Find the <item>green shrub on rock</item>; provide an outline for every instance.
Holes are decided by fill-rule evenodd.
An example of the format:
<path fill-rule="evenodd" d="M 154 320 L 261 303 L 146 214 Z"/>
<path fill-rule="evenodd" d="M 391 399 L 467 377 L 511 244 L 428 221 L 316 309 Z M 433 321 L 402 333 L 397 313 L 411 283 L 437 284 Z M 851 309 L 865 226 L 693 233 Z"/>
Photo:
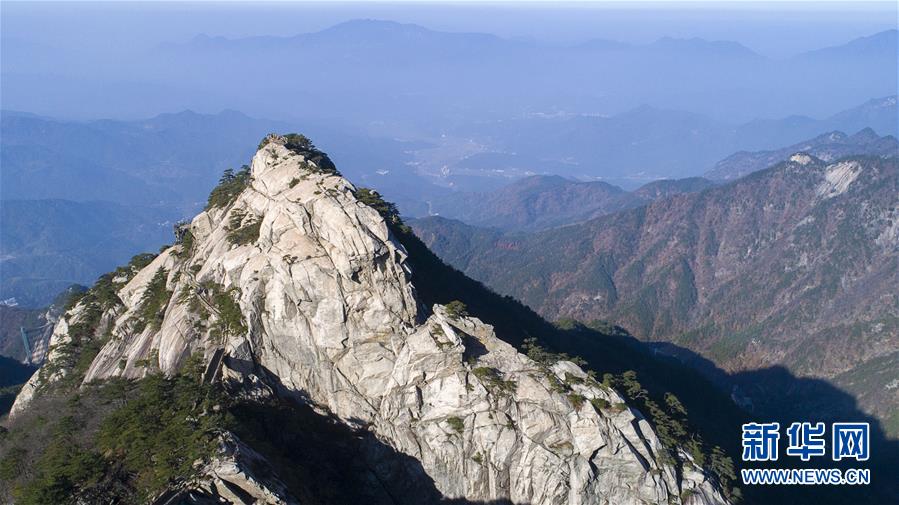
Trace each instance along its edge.
<path fill-rule="evenodd" d="M 467 306 L 460 301 L 456 300 L 446 303 L 445 309 L 448 316 L 453 319 L 457 319 L 461 317 L 467 317 L 468 315 Z"/>
<path fill-rule="evenodd" d="M 464 430 L 464 422 L 461 418 L 454 416 L 447 418 L 447 422 L 452 429 L 456 432 L 461 434 Z"/>
<path fill-rule="evenodd" d="M 212 191 L 209 196 L 205 210 L 228 207 L 235 201 L 237 197 L 249 184 L 251 180 L 250 167 L 244 164 L 239 171 L 235 173 L 232 168 L 225 170 L 218 184 Z"/>

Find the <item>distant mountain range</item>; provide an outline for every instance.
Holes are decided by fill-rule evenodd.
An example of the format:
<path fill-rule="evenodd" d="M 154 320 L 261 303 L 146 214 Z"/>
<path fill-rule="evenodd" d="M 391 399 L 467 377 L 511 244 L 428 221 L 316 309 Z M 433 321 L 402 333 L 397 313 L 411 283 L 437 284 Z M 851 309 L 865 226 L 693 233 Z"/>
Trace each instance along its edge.
<path fill-rule="evenodd" d="M 237 168 L 245 155 L 238 146 L 251 145 L 271 130 L 290 131 L 289 123 L 251 118 L 232 110 L 209 116 L 188 111 L 136 121 L 65 121 L 6 110 L 2 115 L 3 135 L 0 144 L 3 239 L 0 243 L 0 297 L 15 297 L 22 305 L 38 307 L 49 303 L 55 294 L 72 283 L 90 284 L 98 275 L 143 250 L 153 250 L 172 239 L 170 226 L 204 204 L 205 192 L 227 167 Z M 656 181 L 630 192 L 602 181 L 582 182 L 551 175 L 526 178 L 496 190 L 473 193 L 469 189 L 490 187 L 481 181 L 505 182 L 508 178 L 487 177 L 503 166 L 503 155 L 462 157 L 438 145 L 374 137 L 325 125 L 315 129 L 325 148 L 334 147 L 344 171 L 396 201 L 405 215 L 416 216 L 435 214 L 458 218 L 473 224 L 507 230 L 536 230 L 583 221 L 605 214 L 639 206 L 662 197 L 703 189 L 711 183 L 701 178 Z M 896 139 L 877 139 L 869 130 L 850 137 L 836 133 L 827 144 L 812 140 L 798 145 L 819 145 L 818 156 L 887 153 Z M 621 134 L 640 138 L 641 124 L 652 133 L 663 124 L 650 108 L 612 121 Z M 847 123 L 869 120 L 878 125 L 896 108 L 895 101 L 881 100 L 878 107 L 871 103 L 841 115 Z M 448 176 L 428 176 L 428 170 L 410 162 L 431 152 L 449 153 L 464 170 L 451 166 Z M 740 154 L 728 159 L 758 167 L 770 160 L 782 159 L 791 148 L 764 153 Z M 484 142 L 495 142 L 504 135 L 525 135 L 527 131 L 509 123 L 503 131 L 484 138 Z M 574 169 L 561 161 L 555 165 L 532 160 L 531 165 L 565 173 Z M 608 151 L 591 153 L 594 158 L 623 156 L 611 142 Z M 570 144 L 577 136 L 573 134 L 543 140 Z M 437 185 L 446 181 L 465 191 L 454 191 Z M 105 240 L 115 236 L 114 244 L 96 239 L 100 231 Z M 583 139 L 584 145 L 599 132 L 583 129 L 592 133 Z M 670 142 L 677 144 L 678 134 L 671 134 Z M 513 158 L 525 163 L 524 153 Z"/>
<path fill-rule="evenodd" d="M 601 181 L 583 182 L 564 178 L 560 176 L 531 176 L 519 180 L 495 191 L 486 193 L 456 193 L 438 198 L 431 202 L 430 210 L 434 214 L 461 220 L 472 225 L 495 228 L 508 231 L 531 231 L 580 222 L 595 217 L 643 205 L 654 200 L 682 193 L 698 191 L 714 185 L 711 181 L 701 178 L 655 181 L 631 192 Z"/>
<path fill-rule="evenodd" d="M 601 215 L 638 205 L 640 200 L 618 187 L 604 182 L 580 182 L 557 176 L 541 176 L 537 175 L 521 179 L 493 192 L 483 193 L 459 193 L 448 195 L 431 203 L 432 214 L 455 218 L 474 225 L 511 230 L 536 230 L 584 220 L 595 215 Z"/>
<path fill-rule="evenodd" d="M 743 149 L 748 150 L 769 149 L 773 146 L 793 142 L 798 142 L 828 132 L 836 130 L 843 132 L 857 132 L 866 128 L 871 128 L 880 135 L 899 136 L 899 128 L 896 94 L 880 98 L 872 99 L 823 119 L 815 119 L 804 116 L 790 116 L 785 118 L 770 120 L 761 119 L 750 121 L 738 129 L 738 135 L 752 139 Z"/>
<path fill-rule="evenodd" d="M 3 135 L 0 141 L 0 158 L 3 168 L 0 195 L 3 199 L 65 199 L 77 201 L 105 200 L 126 204 L 166 206 L 185 216 L 194 212 L 205 202 L 207 189 L 213 186 L 226 168 L 239 168 L 251 152 L 245 148 L 273 131 L 292 131 L 298 127 L 290 122 L 253 118 L 239 112 L 229 110 L 216 114 L 200 114 L 189 110 L 158 115 L 148 119 L 129 121 L 109 120 L 87 121 L 69 121 L 4 110 L 0 116 Z M 347 173 L 366 180 L 375 177 L 391 187 L 420 186 L 411 174 L 402 175 L 395 169 L 406 161 L 404 150 L 410 149 L 410 144 L 386 138 L 373 137 L 352 128 L 332 125 L 323 121 L 306 125 L 305 131 L 313 132 L 323 148 L 343 152 L 338 161 Z M 395 175 L 377 175 L 376 170 L 387 167 L 394 170 Z M 394 191 L 391 196 L 403 202 L 402 191 Z"/>
<path fill-rule="evenodd" d="M 737 151 L 768 150 L 805 141 L 810 138 L 835 131 L 852 133 L 869 127 L 880 135 L 897 135 L 897 102 L 896 95 L 869 101 L 823 119 L 793 116 L 774 120 L 754 120 L 740 125 L 717 120 L 698 114 L 644 106 L 610 117 L 582 115 L 540 115 L 483 122 L 463 126 L 452 132 L 456 137 L 473 139 L 485 146 L 481 152 L 460 160 L 442 160 L 451 172 L 506 177 L 531 173 L 547 173 L 584 178 L 597 178 L 632 188 L 655 179 L 699 176 L 714 168 L 716 162 Z"/>
<path fill-rule="evenodd" d="M 140 251 L 157 250 L 160 245 L 172 241 L 175 219 L 172 212 L 159 208 L 100 201 L 82 202 L 51 200 L 0 200 L 0 214 L 2 221 L 0 228 L 0 299 L 15 298 L 16 302 L 26 307 L 42 307 L 47 305 L 62 291 L 71 284 L 90 284 L 111 265 L 121 264 Z"/>
<path fill-rule="evenodd" d="M 581 222 L 603 215 L 644 205 L 652 201 L 680 194 L 698 192 L 719 183 L 738 178 L 786 160 L 794 153 L 806 152 L 824 161 L 830 161 L 852 155 L 863 155 L 880 157 L 899 156 L 899 142 L 892 136 L 880 136 L 868 128 L 850 136 L 836 130 L 785 148 L 768 151 L 736 153 L 718 162 L 705 178 L 700 177 L 660 180 L 646 184 L 631 192 L 601 181 L 578 181 L 556 176 L 531 176 L 520 179 L 496 190 L 475 193 L 459 191 L 451 194 L 436 197 L 429 202 L 429 213 L 462 221 L 473 226 L 496 228 L 503 231 L 533 231 Z"/>
<path fill-rule="evenodd" d="M 488 121 L 534 112 L 597 112 L 614 115 L 647 103 L 664 109 L 687 110 L 738 123 L 757 117 L 775 117 L 785 112 L 822 117 L 869 98 L 895 93 L 897 80 L 896 30 L 885 31 L 841 45 L 780 60 L 761 56 L 733 41 L 665 38 L 643 45 L 601 41 L 565 46 L 513 40 L 482 33 L 453 33 L 385 20 L 351 20 L 317 32 L 285 36 L 230 38 L 201 35 L 182 42 L 172 42 L 110 62 L 81 62 L 79 52 L 43 47 L 36 58 L 6 53 L 0 66 L 4 83 L 4 107 L 76 117 L 147 116 L 162 110 L 235 108 L 260 117 L 342 118 L 355 126 L 372 125 L 391 136 L 414 127 L 435 135 L 461 119 Z M 277 79 L 267 78 L 259 69 L 277 71 Z M 271 97 L 290 97 L 286 102 Z"/>
<path fill-rule="evenodd" d="M 857 396 L 862 407 L 878 416 L 893 436 L 899 435 L 899 391 L 893 386 L 899 366 L 899 301 L 895 287 L 899 282 L 899 158 L 853 157 L 829 163 L 804 154 L 726 185 L 675 196 L 578 224 L 531 234 L 504 234 L 437 217 L 413 221 L 416 233 L 446 261 L 504 294 L 513 295 L 549 318 L 608 319 L 626 328 L 643 340 L 668 342 L 692 350 L 711 362 L 690 358 L 701 368 L 719 367 L 729 372 L 781 365 L 798 375 L 828 378 Z M 756 408 L 808 413 L 810 404 L 777 392 L 777 373 L 766 380 L 757 377 L 738 386 Z M 840 405 L 816 405 L 815 412 L 838 412 Z"/>
<path fill-rule="evenodd" d="M 732 109 L 752 103 L 752 116 L 772 114 L 801 105 L 815 115 L 821 112 L 804 92 L 810 80 L 817 82 L 816 100 L 826 93 L 846 105 L 874 96 L 894 92 L 887 84 L 896 82 L 896 43 L 896 30 L 890 30 L 779 61 L 766 58 L 735 42 L 665 37 L 647 45 L 627 44 L 610 41 L 593 41 L 567 48 L 506 39 L 489 34 L 440 32 L 417 25 L 370 19 L 348 21 L 320 31 L 288 37 L 253 37 L 233 39 L 200 36 L 184 44 L 169 44 L 161 48 L 158 55 L 184 62 L 205 60 L 240 68 L 251 58 L 258 63 L 276 62 L 294 58 L 306 62 L 306 69 L 327 61 L 330 76 L 320 76 L 323 85 L 342 75 L 349 79 L 358 71 L 366 71 L 365 85 L 377 88 L 390 82 L 385 95 L 396 102 L 401 96 L 418 95 L 415 101 L 429 110 L 445 114 L 439 101 L 431 101 L 440 95 L 455 97 L 469 89 L 465 75 L 478 75 L 478 91 L 487 110 L 496 110 L 499 104 L 489 99 L 499 93 L 526 111 L 525 103 L 516 103 L 516 97 L 528 96 L 531 106 L 554 106 L 563 110 L 596 109 L 587 105 L 615 102 L 636 107 L 635 96 L 641 96 L 643 102 L 665 103 L 664 107 L 730 116 L 747 116 Z M 402 79 L 384 79 L 379 68 L 393 72 Z M 313 95 L 322 92 L 313 82 L 302 87 Z M 790 96 L 792 107 L 770 107 Z M 748 97 L 745 90 L 764 91 L 766 95 Z M 560 102 L 562 96 L 583 98 Z M 428 75 L 427 86 L 421 76 Z M 829 78 L 840 73 L 841 79 Z M 721 103 L 726 96 L 731 103 Z"/>
<path fill-rule="evenodd" d="M 247 156 L 246 139 L 261 137 L 277 128 L 283 128 L 283 123 L 253 119 L 232 110 L 213 115 L 205 115 L 187 111 L 174 114 L 162 114 L 146 120 L 132 121 L 66 121 L 3 110 L 0 120 L 4 134 L 2 140 L 3 187 L 0 195 L 4 199 L 33 199 L 108 200 L 121 203 L 150 205 L 164 203 L 192 212 L 204 198 L 203 191 L 215 183 L 221 172 Z"/>
<path fill-rule="evenodd" d="M 3 137 L 2 142 L 3 182 L 2 195 L 3 199 L 62 198 L 77 200 L 113 200 L 123 203 L 147 204 L 198 201 L 197 186 L 207 186 L 214 182 L 215 172 L 220 173 L 226 166 L 228 138 L 212 136 L 204 139 L 203 135 L 214 122 L 219 133 L 230 119 L 226 113 L 217 117 L 186 113 L 159 116 L 148 121 L 134 122 L 101 121 L 91 122 L 69 122 L 5 111 L 2 117 Z M 212 145 L 224 148 L 211 168 L 199 162 L 204 153 L 210 153 Z"/>
<path fill-rule="evenodd" d="M 738 152 L 717 163 L 704 177 L 714 180 L 733 180 L 788 159 L 793 153 L 802 152 L 810 154 L 824 161 L 830 161 L 854 154 L 864 154 L 874 156 L 899 156 L 899 141 L 893 136 L 878 136 L 870 127 L 850 136 L 838 131 L 829 132 L 809 140 L 781 149 L 757 152 Z"/>

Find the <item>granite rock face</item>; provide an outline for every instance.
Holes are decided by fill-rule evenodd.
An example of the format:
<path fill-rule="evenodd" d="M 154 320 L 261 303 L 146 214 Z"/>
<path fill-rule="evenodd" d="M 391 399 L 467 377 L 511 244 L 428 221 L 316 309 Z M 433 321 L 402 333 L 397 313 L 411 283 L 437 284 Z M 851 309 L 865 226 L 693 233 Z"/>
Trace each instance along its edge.
<path fill-rule="evenodd" d="M 191 239 L 162 252 L 117 292 L 124 305 L 103 315 L 104 330 L 112 335 L 89 367 L 84 381 L 120 376 L 139 378 L 155 370 L 173 374 L 192 354 L 203 353 L 209 378 L 240 385 L 248 396 L 276 392 L 302 399 L 352 425 L 370 430 L 379 441 L 416 460 L 445 497 L 536 504 L 726 503 L 704 472 L 687 468 L 681 476 L 661 458 L 661 443 L 648 422 L 617 393 L 593 380 L 573 362 L 561 361 L 552 365 L 537 363 L 496 337 L 490 324 L 440 307 L 423 307 L 416 298 L 404 249 L 393 237 L 380 213 L 356 199 L 356 187 L 340 176 L 323 170 L 311 159 L 286 148 L 283 138 L 273 137 L 253 157 L 250 183 L 229 205 L 201 212 L 189 225 Z M 222 457 L 205 470 L 192 490 L 239 504 L 247 495 L 263 503 L 291 503 L 295 501 L 280 483 L 256 479 L 243 461 L 260 456 L 230 435 L 222 439 Z M 165 275 L 165 289 L 171 293 L 159 322 L 139 325 L 143 297 L 159 271 Z M 78 305 L 55 328 L 52 345 L 66 341 L 67 326 L 81 317 Z M 37 373 L 15 402 L 14 413 L 26 408 L 41 375 Z M 238 306 L 240 322 L 235 324 L 227 307 Z M 574 393 L 559 393 L 558 381 L 565 381 Z M 243 492 L 226 494 L 235 485 Z"/>

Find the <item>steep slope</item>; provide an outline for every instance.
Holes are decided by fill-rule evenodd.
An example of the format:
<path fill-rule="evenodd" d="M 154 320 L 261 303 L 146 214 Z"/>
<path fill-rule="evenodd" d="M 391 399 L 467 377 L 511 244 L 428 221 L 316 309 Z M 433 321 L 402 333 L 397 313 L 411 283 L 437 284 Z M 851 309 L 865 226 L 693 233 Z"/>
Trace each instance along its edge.
<path fill-rule="evenodd" d="M 809 140 L 776 150 L 753 152 L 738 152 L 717 163 L 713 169 L 706 174 L 709 179 L 718 180 L 734 180 L 786 160 L 794 153 L 805 152 L 824 161 L 830 161 L 853 155 L 880 156 L 899 156 L 899 142 L 892 136 L 880 136 L 869 127 L 850 136 L 838 131 L 826 133 Z"/>
<path fill-rule="evenodd" d="M 899 431 L 895 420 L 899 391 L 893 386 L 897 373 L 882 365 L 899 346 L 899 301 L 896 294 L 899 241 L 897 231 L 899 160 L 853 157 L 830 164 L 801 153 L 777 166 L 727 185 L 667 199 L 585 223 L 529 235 L 497 236 L 475 234 L 446 220 L 416 220 L 416 231 L 444 259 L 502 293 L 512 294 L 548 318 L 608 319 L 629 329 L 641 339 L 669 341 L 695 351 L 732 374 L 780 364 L 799 376 L 828 378 L 861 395 L 862 407 L 886 423 L 885 430 L 895 436 Z M 779 385 L 755 378 L 752 393 L 758 405 L 780 395 Z M 775 407 L 800 412 L 809 404 L 794 399 Z M 821 413 L 838 408 L 829 404 Z"/>
<path fill-rule="evenodd" d="M 428 503 L 443 497 L 468 500 L 505 500 L 517 503 L 726 503 L 725 498 L 690 454 L 661 440 L 652 425 L 607 383 L 601 384 L 566 356 L 552 355 L 531 342 L 528 357 L 498 336 L 491 325 L 467 314 L 461 303 L 423 305 L 442 289 L 409 268 L 415 263 L 390 229 L 404 233 L 394 209 L 372 192 L 356 188 L 338 174 L 329 159 L 300 136 L 267 137 L 246 170 L 227 174 L 211 195 L 207 209 L 180 231 L 180 241 L 145 264 L 132 264 L 104 277 L 54 328 L 49 359 L 15 401 L 12 420 L 26 420 L 66 387 L 79 387 L 85 396 L 99 386 L 101 393 L 119 378 L 141 379 L 136 397 L 152 396 L 167 383 L 156 372 L 175 378 L 172 407 L 185 408 L 172 417 L 176 426 L 185 419 L 201 419 L 204 427 L 215 426 L 221 410 L 207 403 L 185 401 L 178 395 L 195 387 L 177 377 L 200 364 L 205 382 L 223 383 L 227 394 L 243 403 L 232 413 L 237 429 L 220 428 L 217 451 L 192 473 L 144 488 L 150 497 L 189 497 L 237 502 L 296 503 L 293 467 L 306 468 L 302 462 L 284 465 L 277 439 L 292 430 L 289 423 L 312 413 L 287 417 L 286 424 L 274 425 L 261 408 L 280 400 L 279 415 L 301 406 L 286 407 L 291 399 L 330 415 L 346 431 L 350 426 L 369 461 L 367 487 L 353 479 L 341 493 L 364 488 L 370 503 Z M 134 442 L 108 425 L 100 428 L 100 447 L 129 447 Z M 264 438 L 245 428 L 254 421 L 268 427 Z M 428 263 L 424 253 L 416 251 L 418 266 Z M 447 275 L 448 270 L 430 268 L 433 275 Z M 198 404 L 210 409 L 194 414 Z"/>
<path fill-rule="evenodd" d="M 27 353 L 21 337 L 20 328 L 39 328 L 42 334 L 46 328 L 45 311 L 38 309 L 29 309 L 16 306 L 0 305 L 0 355 L 21 362 L 27 362 Z M 52 324 L 50 330 L 46 332 L 48 338 L 52 328 Z"/>
<path fill-rule="evenodd" d="M 31 309 L 18 306 L 0 305 L 0 355 L 11 358 L 24 363 L 39 365 L 44 361 L 48 347 L 48 343 L 54 326 L 64 311 L 71 298 L 78 296 L 86 288 L 78 285 L 73 285 L 68 287 L 55 297 L 49 305 L 40 309 Z M 22 334 L 23 330 L 27 338 L 27 344 L 23 341 Z"/>

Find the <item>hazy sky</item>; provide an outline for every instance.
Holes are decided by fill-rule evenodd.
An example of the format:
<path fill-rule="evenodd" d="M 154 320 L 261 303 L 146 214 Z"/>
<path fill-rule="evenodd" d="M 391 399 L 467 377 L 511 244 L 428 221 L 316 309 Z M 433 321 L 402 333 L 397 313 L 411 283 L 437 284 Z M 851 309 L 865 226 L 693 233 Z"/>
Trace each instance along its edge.
<path fill-rule="evenodd" d="M 2 2 L 2 36 L 62 48 L 102 53 L 147 48 L 166 41 L 183 41 L 200 33 L 233 37 L 257 35 L 290 35 L 319 30 L 348 19 L 373 18 L 415 23 L 437 30 L 487 32 L 510 38 L 527 38 L 549 43 L 573 43 L 596 37 L 631 42 L 649 42 L 664 36 L 738 41 L 767 56 L 782 57 L 823 46 L 840 44 L 857 37 L 896 27 L 897 2 L 691 2 L 631 2 L 575 3 L 504 2 L 485 4 L 466 2 L 450 4 L 411 2 L 380 3 L 376 2 L 337 3 L 241 2 L 92 2 Z"/>
<path fill-rule="evenodd" d="M 774 3 L 727 2 L 483 3 L 357 2 L 353 3 L 227 2 L 0 2 L 2 87 L 2 107 L 66 118 L 141 117 L 186 109 L 208 112 L 233 109 L 268 118 L 292 118 L 299 113 L 381 121 L 388 117 L 429 121 L 435 116 L 470 119 L 472 114 L 504 116 L 532 111 L 561 111 L 594 114 L 616 114 L 643 104 L 704 114 L 731 121 L 799 114 L 823 117 L 895 91 L 895 63 L 878 63 L 872 68 L 847 65 L 828 64 L 849 73 L 836 82 L 827 71 L 828 90 L 809 88 L 806 74 L 789 76 L 796 53 L 835 45 L 896 27 L 897 3 L 784 2 Z M 375 19 L 417 24 L 436 31 L 481 32 L 543 45 L 573 45 L 597 38 L 645 45 L 664 37 L 735 41 L 767 57 L 744 65 L 732 52 L 726 61 L 687 51 L 663 61 L 578 59 L 578 51 L 510 51 L 494 62 L 471 56 L 466 64 L 457 67 L 448 59 L 432 68 L 428 64 L 439 55 L 399 41 L 389 49 L 395 55 L 414 54 L 415 65 L 399 69 L 402 58 L 374 64 L 384 54 L 374 53 L 347 67 L 345 54 L 313 51 L 303 57 L 320 58 L 321 79 L 309 80 L 298 66 L 274 79 L 251 79 L 260 62 L 275 56 L 265 50 L 253 56 L 238 50 L 220 58 L 193 52 L 186 43 L 200 34 L 214 37 L 289 36 L 319 31 L 345 21 Z M 380 35 L 373 31 L 362 48 L 377 45 Z M 273 99 L 278 96 L 293 96 L 290 108 Z M 756 63 L 772 71 L 770 75 L 747 69 Z M 297 57 L 296 51 L 277 58 L 277 63 Z M 527 74 L 527 86 L 515 79 Z M 534 47 L 527 44 L 505 44 L 509 47 Z M 379 25 L 358 22 L 354 27 Z"/>

